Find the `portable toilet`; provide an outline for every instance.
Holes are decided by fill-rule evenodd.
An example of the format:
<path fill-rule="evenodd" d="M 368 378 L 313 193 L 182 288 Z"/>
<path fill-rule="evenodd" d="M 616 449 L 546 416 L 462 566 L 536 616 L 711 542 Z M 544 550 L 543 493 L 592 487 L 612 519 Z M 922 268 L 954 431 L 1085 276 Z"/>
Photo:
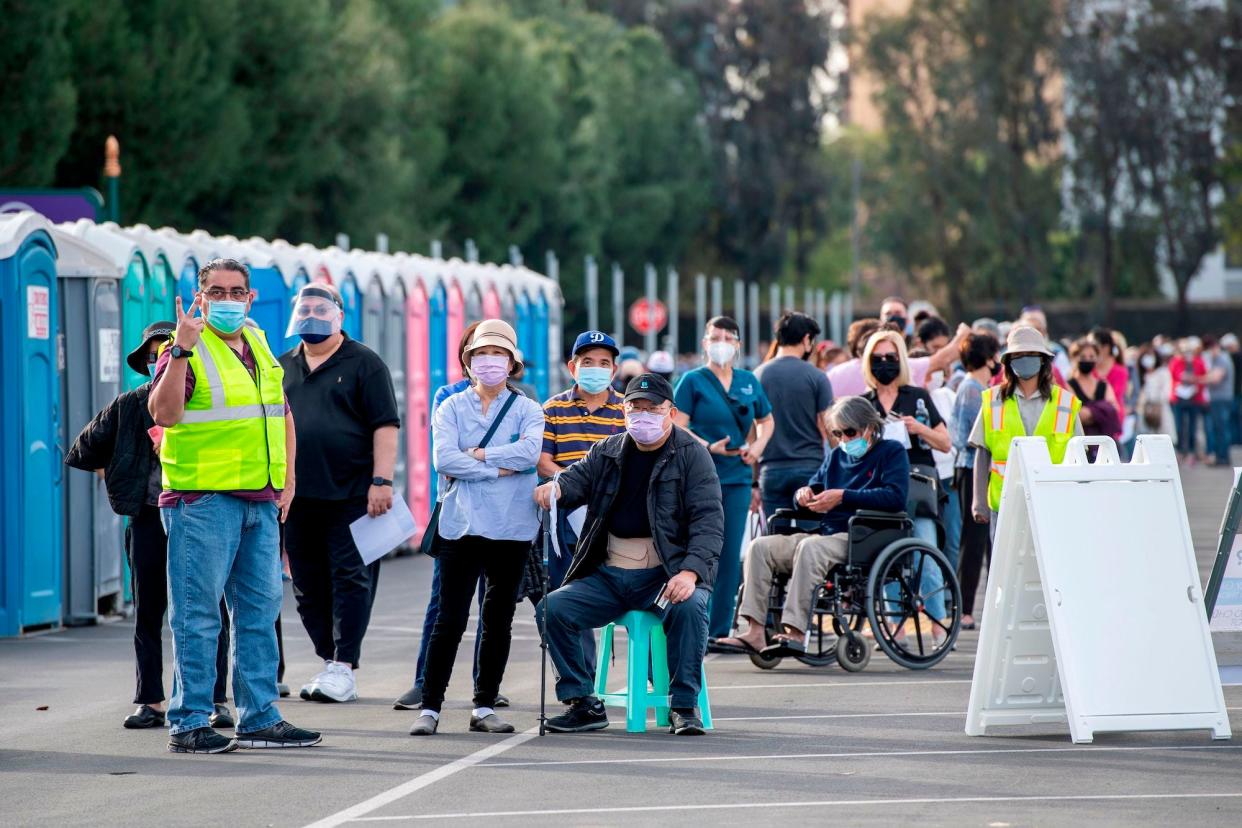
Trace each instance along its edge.
<path fill-rule="evenodd" d="M 359 287 L 361 309 L 360 340 L 374 351 L 383 355 L 384 328 L 387 321 L 386 284 L 380 273 L 381 261 L 376 254 L 358 251 L 348 253 L 347 256 L 351 263 Z"/>
<path fill-rule="evenodd" d="M 310 282 L 313 269 L 317 266 L 318 254 L 312 259 L 308 259 L 303 246 L 295 246 L 282 239 L 277 239 L 270 242 L 269 247 L 278 264 L 287 285 L 285 307 L 287 313 L 291 313 L 293 302 L 298 292 Z M 293 336 L 285 339 L 281 348 L 282 353 L 291 349 L 301 342 L 299 337 Z"/>
<path fill-rule="evenodd" d="M 147 324 L 162 320 L 175 320 L 174 300 L 177 288 L 177 281 L 182 262 L 176 260 L 179 254 L 184 257 L 184 245 L 177 245 L 178 251 L 170 250 L 163 238 L 157 235 L 146 225 L 118 228 L 135 239 L 148 262 Z M 114 226 L 106 222 L 105 227 Z"/>
<path fill-rule="evenodd" d="M 238 241 L 231 245 L 232 256 L 246 264 L 250 271 L 250 287 L 256 293 L 249 316 L 264 333 L 271 349 L 279 355 L 289 317 L 287 280 L 281 271 L 276 257 L 271 251 L 249 242 Z"/>
<path fill-rule="evenodd" d="M 330 283 L 335 283 L 335 278 L 328 267 L 327 260 L 334 250 L 339 252 L 339 248 L 319 249 L 305 242 L 296 246 L 296 250 L 303 258 L 308 268 L 310 281 L 324 281 Z"/>
<path fill-rule="evenodd" d="M 96 413 L 102 410 L 120 393 L 124 355 L 129 350 L 122 341 L 120 291 L 121 270 L 110 257 L 73 233 L 71 224 L 51 229 L 57 252 L 57 274 L 60 299 L 60 327 L 66 359 L 61 378 L 62 420 L 61 445 L 67 448 Z M 111 510 L 104 482 L 92 473 L 67 468 L 63 489 L 63 623 L 70 626 L 97 622 L 98 617 L 116 612 L 123 604 L 125 588 L 124 520 Z"/>
<path fill-rule="evenodd" d="M 58 362 L 59 305 L 55 249 L 50 221 L 38 214 L 25 211 L 0 216 L 0 386 L 6 390 L 0 397 L 0 487 L 5 505 L 0 511 L 0 635 L 15 635 L 26 629 L 59 624 L 62 616 L 62 491 L 64 472 L 60 418 L 60 366 Z"/>
<path fill-rule="evenodd" d="M 122 349 L 128 343 L 135 343 L 141 340 L 142 332 L 150 321 L 147 301 L 148 263 L 135 239 L 113 223 L 97 224 L 89 220 L 83 219 L 61 227 L 67 232 L 87 242 L 105 254 L 123 273 L 121 289 Z M 122 390 L 134 390 L 149 379 L 133 371 L 123 364 L 121 368 L 122 376 Z"/>
<path fill-rule="evenodd" d="M 536 342 L 536 373 L 535 384 L 542 394 L 550 393 L 549 387 L 554 381 L 559 387 L 561 380 L 561 361 L 564 355 L 564 348 L 561 342 L 559 292 L 550 280 L 540 278 L 536 281 L 542 284 L 536 289 L 532 311 L 535 325 L 540 334 Z M 554 357 L 556 361 L 555 372 L 550 362 Z M 556 296 L 555 300 L 549 302 L 549 295 Z"/>
<path fill-rule="evenodd" d="M 485 309 L 480 269 L 476 266 L 460 268 L 462 287 L 465 297 L 465 309 L 466 319 L 471 322 L 488 318 Z"/>
<path fill-rule="evenodd" d="M 399 252 L 393 257 L 396 275 L 395 289 L 390 293 L 390 303 L 402 302 L 403 321 L 400 330 L 404 352 L 400 360 L 403 381 L 397 384 L 397 370 L 391 357 L 386 356 L 393 376 L 403 417 L 402 434 L 402 465 L 405 472 L 405 495 L 418 527 L 425 527 L 430 516 L 432 487 L 430 482 L 431 466 L 428 450 L 430 443 L 430 403 L 433 390 L 430 386 L 430 347 L 431 318 L 428 292 L 420 273 L 420 258 Z M 390 321 L 386 334 L 391 345 L 392 331 L 396 326 Z"/>
<path fill-rule="evenodd" d="M 394 485 L 405 497 L 412 510 L 407 464 L 408 431 L 410 424 L 407 393 L 406 314 L 407 291 L 400 256 L 369 252 L 366 256 L 372 263 L 377 277 L 383 287 L 384 298 L 382 329 L 376 350 L 389 368 L 398 409 L 402 422 L 398 434 L 397 456 L 394 473 Z"/>
<path fill-rule="evenodd" d="M 178 245 L 183 252 L 176 254 L 181 261 L 177 274 L 174 298 L 180 296 L 184 310 L 189 308 L 197 291 L 197 273 L 200 265 L 205 263 L 199 252 L 189 238 L 168 227 L 163 227 L 153 231 L 155 235 L 162 238 L 165 246 Z"/>
<path fill-rule="evenodd" d="M 357 276 L 352 258 L 345 251 L 334 246 L 323 251 L 321 269 L 329 276 L 328 280 L 336 286 L 342 297 L 345 315 L 343 329 L 351 338 L 362 341 L 361 296 Z"/>
<path fill-rule="evenodd" d="M 440 385 L 456 382 L 462 378 L 462 373 L 458 358 L 458 347 L 464 330 L 471 321 L 477 321 L 477 317 L 468 320 L 465 299 L 469 285 L 462 283 L 461 278 L 451 263 L 439 262 L 438 266 L 441 282 L 446 293 L 446 324 L 444 344 L 445 352 L 443 361 L 444 367 L 444 380 Z M 436 379 L 436 364 L 433 360 L 433 383 Z"/>
<path fill-rule="evenodd" d="M 500 318 L 510 322 L 513 320 L 505 318 L 500 295 L 500 281 L 503 275 L 498 267 L 492 264 L 483 265 L 483 270 L 480 280 L 483 293 L 483 314 L 485 318 Z"/>

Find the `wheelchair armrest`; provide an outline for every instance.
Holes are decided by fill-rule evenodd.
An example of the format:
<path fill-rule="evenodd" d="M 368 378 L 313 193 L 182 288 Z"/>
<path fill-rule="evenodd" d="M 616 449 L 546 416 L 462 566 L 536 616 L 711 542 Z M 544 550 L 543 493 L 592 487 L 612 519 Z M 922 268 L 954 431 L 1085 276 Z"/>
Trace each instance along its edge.
<path fill-rule="evenodd" d="M 907 512 L 886 512 L 860 509 L 856 511 L 849 521 L 851 528 L 856 521 L 863 524 L 882 524 L 886 523 L 905 524 L 912 522 Z"/>
<path fill-rule="evenodd" d="M 824 515 L 808 509 L 799 508 L 799 509 L 782 508 L 775 511 L 768 519 L 774 519 L 772 518 L 799 521 L 822 521 Z"/>

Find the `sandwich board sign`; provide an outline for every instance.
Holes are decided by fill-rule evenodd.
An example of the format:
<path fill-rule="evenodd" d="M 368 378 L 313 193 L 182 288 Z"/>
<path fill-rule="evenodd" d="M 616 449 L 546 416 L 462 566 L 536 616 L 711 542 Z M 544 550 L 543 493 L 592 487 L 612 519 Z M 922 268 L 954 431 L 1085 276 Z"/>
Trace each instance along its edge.
<path fill-rule="evenodd" d="M 1019 438 L 1013 442 L 1003 489 L 965 731 L 977 737 L 993 726 L 1067 723 L 1074 743 L 1090 743 L 1097 732 L 1207 729 L 1216 740 L 1231 737 L 1173 446 L 1167 435 L 1139 436 L 1133 462 L 1121 464 L 1113 441 L 1105 436 L 1072 438 L 1063 464 L 1053 464 L 1043 438 Z M 1095 462 L 1088 461 L 1087 448 L 1099 450 Z"/>
<path fill-rule="evenodd" d="M 1239 635 L 1242 631 L 1242 538 L 1239 534 L 1239 527 L 1242 522 L 1242 468 L 1234 468 L 1234 485 L 1230 492 L 1218 539 L 1217 555 L 1206 590 L 1205 603 L 1211 631 L 1216 637 L 1216 642 L 1224 658 L 1235 662 L 1239 660 Z M 1221 664 L 1219 668 L 1223 683 L 1227 685 L 1242 685 L 1242 663 Z"/>

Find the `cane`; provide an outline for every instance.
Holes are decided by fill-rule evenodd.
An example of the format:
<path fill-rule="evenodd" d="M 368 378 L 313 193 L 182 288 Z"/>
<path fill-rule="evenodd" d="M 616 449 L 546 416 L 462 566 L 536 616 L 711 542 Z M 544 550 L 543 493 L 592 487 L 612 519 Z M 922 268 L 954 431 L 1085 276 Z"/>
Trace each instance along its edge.
<path fill-rule="evenodd" d="M 551 525 L 551 511 L 541 511 L 542 554 L 541 583 L 542 590 L 540 634 L 541 642 L 541 674 L 539 736 L 545 735 L 546 715 L 546 682 L 548 655 L 547 632 L 547 603 L 549 592 L 549 579 L 548 575 L 550 540 L 550 532 L 555 530 Z"/>

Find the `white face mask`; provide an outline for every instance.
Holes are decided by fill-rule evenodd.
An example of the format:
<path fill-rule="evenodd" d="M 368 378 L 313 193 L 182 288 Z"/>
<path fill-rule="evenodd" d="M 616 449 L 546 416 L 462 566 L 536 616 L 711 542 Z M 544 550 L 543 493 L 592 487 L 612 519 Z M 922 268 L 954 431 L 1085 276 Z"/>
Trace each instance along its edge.
<path fill-rule="evenodd" d="M 706 350 L 710 362 L 722 366 L 731 364 L 737 352 L 737 347 L 733 344 L 728 342 L 714 341 L 709 343 Z"/>
<path fill-rule="evenodd" d="M 1144 354 L 1140 359 L 1140 363 L 1144 369 L 1151 370 L 1156 366 L 1156 357 L 1151 354 Z"/>
<path fill-rule="evenodd" d="M 945 375 L 942 370 L 931 373 L 927 381 L 927 390 L 935 390 L 944 386 L 945 382 Z"/>

